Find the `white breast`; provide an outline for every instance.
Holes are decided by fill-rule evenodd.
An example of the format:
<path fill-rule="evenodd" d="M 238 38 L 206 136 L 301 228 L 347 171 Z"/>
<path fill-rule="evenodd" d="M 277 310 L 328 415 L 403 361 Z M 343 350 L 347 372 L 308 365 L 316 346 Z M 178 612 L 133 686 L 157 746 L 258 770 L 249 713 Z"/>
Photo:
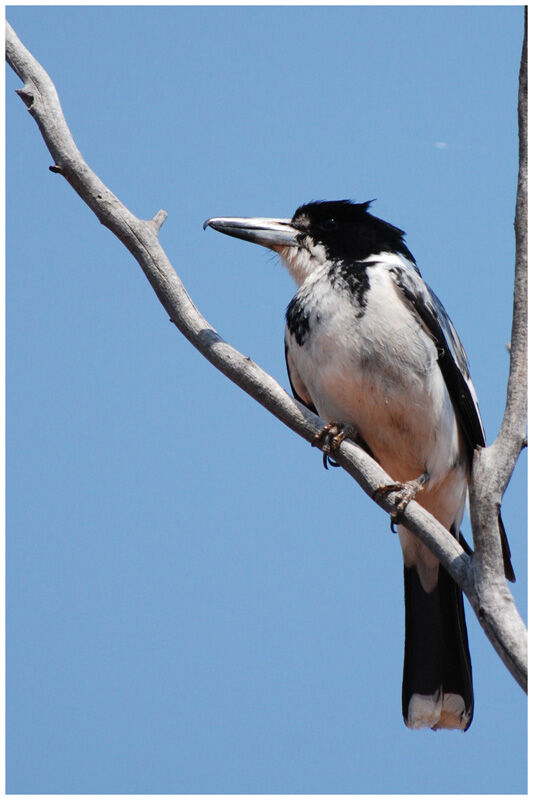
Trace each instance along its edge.
<path fill-rule="evenodd" d="M 460 435 L 454 411 L 437 360 L 435 344 L 402 298 L 388 271 L 388 265 L 380 263 L 368 268 L 370 286 L 365 296 L 366 306 L 360 316 L 348 293 L 332 291 L 326 270 L 307 279 L 299 290 L 308 293 L 310 313 L 309 334 L 301 346 L 287 331 L 287 341 L 291 360 L 321 416 L 327 420 L 347 422 L 355 426 L 384 468 L 397 480 L 409 480 L 428 470 L 434 485 L 442 480 L 457 460 L 460 450 Z"/>

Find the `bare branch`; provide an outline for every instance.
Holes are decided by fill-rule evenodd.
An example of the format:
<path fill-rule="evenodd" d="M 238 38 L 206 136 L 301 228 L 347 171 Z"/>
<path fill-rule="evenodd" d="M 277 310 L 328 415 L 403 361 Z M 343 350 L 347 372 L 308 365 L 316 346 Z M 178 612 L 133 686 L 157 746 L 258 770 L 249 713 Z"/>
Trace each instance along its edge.
<path fill-rule="evenodd" d="M 480 607 L 494 607 L 495 585 L 503 602 L 509 603 L 503 568 L 500 527 L 501 523 L 500 510 L 503 496 L 521 451 L 526 446 L 527 404 L 527 11 L 526 7 L 524 35 L 519 78 L 518 107 L 519 165 L 515 221 L 516 253 L 512 332 L 510 350 L 510 366 L 505 413 L 497 438 L 491 447 L 476 450 L 470 490 L 470 508 L 474 542 L 473 569 L 475 592 Z M 517 680 L 525 687 L 527 663 L 525 627 L 520 619 L 513 616 L 513 623 L 506 628 L 521 643 L 523 678 Z M 507 647 L 491 639 L 509 668 L 513 671 L 503 651 Z M 484 628 L 488 619 L 478 615 Z"/>
<path fill-rule="evenodd" d="M 218 369 L 301 437 L 311 443 L 324 424 L 321 419 L 289 396 L 275 380 L 250 359 L 225 342 L 195 307 L 159 242 L 158 233 L 167 213 L 160 211 L 150 220 L 142 220 L 134 216 L 91 170 L 77 148 L 64 118 L 54 85 L 42 67 L 22 44 L 10 26 L 6 24 L 6 59 L 24 83 L 24 89 L 18 92 L 38 126 L 54 161 L 51 170 L 63 176 L 93 211 L 101 222 L 112 231 L 136 258 L 171 320 L 193 345 Z M 466 594 L 491 641 L 521 685 L 525 686 L 525 642 L 522 623 L 505 582 L 498 583 L 490 598 L 479 592 L 472 569 L 472 559 L 450 533 L 416 502 L 411 501 L 404 512 L 402 522 L 427 545 Z M 393 481 L 366 452 L 350 441 L 343 441 L 334 458 L 361 486 L 369 496 L 373 496 L 377 488 Z M 389 514 L 395 509 L 395 495 L 381 496 L 377 502 Z"/>
<path fill-rule="evenodd" d="M 515 217 L 514 221 L 516 248 L 513 316 L 510 352 L 510 366 L 505 413 L 499 433 L 492 447 L 487 449 L 485 456 L 490 461 L 494 476 L 495 489 L 500 492 L 500 499 L 504 493 L 521 451 L 526 445 L 527 405 L 527 222 L 527 96 L 527 8 L 525 8 L 525 28 L 519 78 L 518 109 L 519 163 Z"/>
<path fill-rule="evenodd" d="M 151 221 L 154 227 L 156 234 L 158 234 L 160 229 L 165 221 L 167 217 L 167 212 L 161 209 L 155 215 Z"/>
<path fill-rule="evenodd" d="M 524 10 L 524 35 L 519 78 L 518 111 L 519 155 L 519 165 L 515 219 L 514 223 L 516 247 L 514 299 L 510 360 L 510 367 L 505 414 L 496 443 L 499 457 L 503 460 L 505 455 L 504 483 L 502 493 L 504 492 L 520 452 L 526 444 L 527 404 L 527 251 L 528 238 L 527 213 L 528 208 L 527 187 L 528 177 L 527 140 L 528 116 L 527 53 L 528 49 L 527 32 L 527 6 Z"/>

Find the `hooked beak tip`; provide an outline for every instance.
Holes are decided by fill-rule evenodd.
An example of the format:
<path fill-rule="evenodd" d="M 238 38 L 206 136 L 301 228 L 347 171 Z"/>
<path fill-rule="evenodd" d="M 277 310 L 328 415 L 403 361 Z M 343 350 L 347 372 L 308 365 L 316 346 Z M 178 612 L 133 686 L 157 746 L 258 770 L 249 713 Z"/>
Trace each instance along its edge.
<path fill-rule="evenodd" d="M 204 230 L 208 227 L 231 236 L 260 244 L 271 249 L 288 246 L 293 246 L 297 244 L 297 232 L 292 225 L 291 219 L 225 217 L 214 217 L 206 220 L 203 225 Z"/>

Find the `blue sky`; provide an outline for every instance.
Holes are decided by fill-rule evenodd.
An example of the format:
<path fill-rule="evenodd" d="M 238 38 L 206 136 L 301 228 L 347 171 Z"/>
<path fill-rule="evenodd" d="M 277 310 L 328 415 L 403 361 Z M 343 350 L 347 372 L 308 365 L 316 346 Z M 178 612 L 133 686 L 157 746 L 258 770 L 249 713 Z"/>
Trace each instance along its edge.
<path fill-rule="evenodd" d="M 7 791 L 15 793 L 518 793 L 526 790 L 526 700 L 467 609 L 476 695 L 475 721 L 467 734 L 410 732 L 401 718 L 403 614 L 401 551 L 385 516 L 341 470 L 323 471 L 320 456 L 213 369 L 172 327 L 136 263 L 59 176 L 47 171 L 51 161 L 35 125 L 14 91 L 21 82 L 7 69 Z M 294 287 L 278 261 L 260 248 L 201 229 L 204 218 L 217 215 L 291 216 L 296 206 L 311 199 L 376 198 L 373 212 L 404 229 L 424 276 L 443 301 L 467 348 L 489 440 L 497 433 L 505 401 L 514 257 L 513 217 L 517 166 L 516 95 L 523 15 L 520 7 L 17 7 L 6 12 L 16 31 L 53 78 L 78 148 L 107 185 L 137 214 L 148 219 L 162 206 L 169 214 L 160 239 L 195 303 L 222 335 L 288 386 L 283 351 L 284 311 Z M 514 593 L 521 613 L 526 609 L 525 464 L 522 458 L 503 504 L 517 579 Z"/>

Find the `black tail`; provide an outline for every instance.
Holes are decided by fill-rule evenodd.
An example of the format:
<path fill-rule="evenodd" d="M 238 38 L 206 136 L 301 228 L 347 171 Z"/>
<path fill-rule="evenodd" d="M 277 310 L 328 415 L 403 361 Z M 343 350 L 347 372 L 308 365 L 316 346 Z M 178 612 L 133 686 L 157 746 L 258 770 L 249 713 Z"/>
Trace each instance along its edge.
<path fill-rule="evenodd" d="M 404 567 L 405 607 L 405 645 L 402 702 L 404 720 L 408 727 L 455 728 L 467 730 L 471 723 L 473 714 L 473 696 L 472 673 L 464 611 L 462 592 L 441 565 L 437 587 L 430 593 L 426 593 L 422 587 L 415 567 Z"/>

